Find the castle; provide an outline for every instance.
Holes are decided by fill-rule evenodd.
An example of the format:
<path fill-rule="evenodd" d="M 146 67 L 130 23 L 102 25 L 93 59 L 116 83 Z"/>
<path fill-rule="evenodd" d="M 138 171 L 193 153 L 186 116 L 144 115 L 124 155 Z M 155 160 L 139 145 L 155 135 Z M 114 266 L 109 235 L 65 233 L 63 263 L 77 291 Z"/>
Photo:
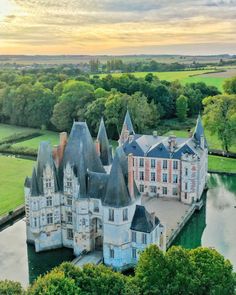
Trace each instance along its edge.
<path fill-rule="evenodd" d="M 136 135 L 128 111 L 127 111 L 119 141 L 119 146 L 116 150 L 113 158 L 103 119 L 101 121 L 96 141 L 94 142 L 85 122 L 74 122 L 71 132 L 68 138 L 66 132 L 60 133 L 60 144 L 52 149 L 48 142 L 42 142 L 39 148 L 36 166 L 33 170 L 32 177 L 25 180 L 25 193 L 27 236 L 27 241 L 34 244 L 37 252 L 62 247 L 72 248 L 76 257 L 82 253 L 97 250 L 102 250 L 104 263 L 116 269 L 122 270 L 136 263 L 140 252 L 150 244 L 155 244 L 165 251 L 165 227 L 153 212 L 148 212 L 142 203 L 142 198 L 148 197 L 158 197 L 175 198 L 179 201 L 189 204 L 200 200 L 206 179 L 207 167 L 207 146 L 201 121 L 199 116 L 194 134 L 188 139 L 152 135 Z"/>

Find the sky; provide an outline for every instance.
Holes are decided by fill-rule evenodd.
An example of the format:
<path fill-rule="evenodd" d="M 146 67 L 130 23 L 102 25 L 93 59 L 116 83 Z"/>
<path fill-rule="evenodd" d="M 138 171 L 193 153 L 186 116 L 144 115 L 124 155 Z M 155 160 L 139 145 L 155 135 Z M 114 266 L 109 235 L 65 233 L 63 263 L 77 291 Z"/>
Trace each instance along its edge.
<path fill-rule="evenodd" d="M 115 55 L 134 54 L 182 54 L 197 55 L 226 53 L 231 54 L 236 54 L 236 0 L 123 0 L 0 0 L 0 54 L 111 54 Z"/>

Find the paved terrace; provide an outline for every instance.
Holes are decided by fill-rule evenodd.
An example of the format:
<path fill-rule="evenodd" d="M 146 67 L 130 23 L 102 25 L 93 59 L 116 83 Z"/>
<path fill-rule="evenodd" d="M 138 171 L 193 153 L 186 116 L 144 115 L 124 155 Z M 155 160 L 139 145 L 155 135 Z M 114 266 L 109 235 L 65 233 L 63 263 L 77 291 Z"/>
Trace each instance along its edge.
<path fill-rule="evenodd" d="M 96 264 L 96 265 L 102 262 L 103 256 L 102 251 L 95 251 L 88 253 L 89 254 L 79 256 L 75 258 L 72 262 L 75 266 L 79 266 L 82 267 L 86 264 L 90 263 L 91 264 Z"/>
<path fill-rule="evenodd" d="M 195 210 L 193 206 L 184 204 L 175 199 L 165 198 L 145 197 L 145 195 L 142 199 L 142 203 L 150 213 L 155 212 L 155 214 L 166 227 L 166 235 L 167 245 L 169 240 L 173 238 L 177 233 L 184 225 Z"/>

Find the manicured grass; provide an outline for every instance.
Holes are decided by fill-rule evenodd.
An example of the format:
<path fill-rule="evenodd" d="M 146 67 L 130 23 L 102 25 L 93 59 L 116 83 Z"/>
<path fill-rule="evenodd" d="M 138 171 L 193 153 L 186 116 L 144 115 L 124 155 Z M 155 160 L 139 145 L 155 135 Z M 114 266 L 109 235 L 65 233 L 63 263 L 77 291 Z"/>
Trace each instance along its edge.
<path fill-rule="evenodd" d="M 24 141 L 14 144 L 13 143 L 13 147 L 26 147 L 34 149 L 38 149 L 40 142 L 45 141 L 49 141 L 51 144 L 51 146 L 57 145 L 59 142 L 59 135 L 57 132 L 47 131 L 42 131 L 43 135 L 41 136 L 36 137 L 29 140 Z"/>
<path fill-rule="evenodd" d="M 195 76 L 191 77 L 187 77 L 183 79 L 181 79 L 181 83 L 185 84 L 188 83 L 192 83 L 203 82 L 207 84 L 209 86 L 214 86 L 218 88 L 222 93 L 223 91 L 223 84 L 226 78 L 222 77 L 217 77 L 199 76 Z"/>
<path fill-rule="evenodd" d="M 166 134 L 165 132 L 165 136 L 175 135 L 177 137 L 183 138 L 187 138 L 188 136 L 188 131 L 175 130 L 172 130 L 168 131 Z"/>
<path fill-rule="evenodd" d="M 1 140 L 7 137 L 11 136 L 15 134 L 21 133 L 27 131 L 31 131 L 33 132 L 38 130 L 30 128 L 16 126 L 12 125 L 2 124 L 0 122 L 0 140 Z"/>
<path fill-rule="evenodd" d="M 213 156 L 209 155 L 208 158 L 208 170 L 211 171 L 227 172 L 236 173 L 236 159 L 226 158 L 217 156 Z"/>
<path fill-rule="evenodd" d="M 35 162 L 33 161 L 21 159 L 10 157 L 0 156 L 0 216 L 12 210 L 20 205 L 24 203 L 24 196 L 23 187 L 25 178 L 27 175 L 31 175 L 33 166 Z"/>

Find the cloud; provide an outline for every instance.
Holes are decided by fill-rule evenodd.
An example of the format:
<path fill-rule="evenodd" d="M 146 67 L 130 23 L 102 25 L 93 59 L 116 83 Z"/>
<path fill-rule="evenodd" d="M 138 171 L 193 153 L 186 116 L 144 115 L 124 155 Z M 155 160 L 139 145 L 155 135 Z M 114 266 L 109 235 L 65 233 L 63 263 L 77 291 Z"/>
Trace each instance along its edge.
<path fill-rule="evenodd" d="M 11 46 L 15 45 L 26 52 L 36 50 L 38 54 L 43 47 L 52 53 L 56 46 L 63 51 L 63 43 L 66 50 L 71 47 L 71 53 L 98 53 L 118 51 L 132 53 L 132 48 L 153 51 L 156 47 L 190 44 L 222 44 L 231 42 L 236 39 L 236 0 L 177 0 L 151 0 L 147 1 L 139 0 L 61 0 L 3 0 L 10 1 L 15 8 L 10 15 L 5 15 L 4 19 L 0 20 L 0 54 L 7 45 Z M 225 45 L 225 53 L 228 45 Z"/>

